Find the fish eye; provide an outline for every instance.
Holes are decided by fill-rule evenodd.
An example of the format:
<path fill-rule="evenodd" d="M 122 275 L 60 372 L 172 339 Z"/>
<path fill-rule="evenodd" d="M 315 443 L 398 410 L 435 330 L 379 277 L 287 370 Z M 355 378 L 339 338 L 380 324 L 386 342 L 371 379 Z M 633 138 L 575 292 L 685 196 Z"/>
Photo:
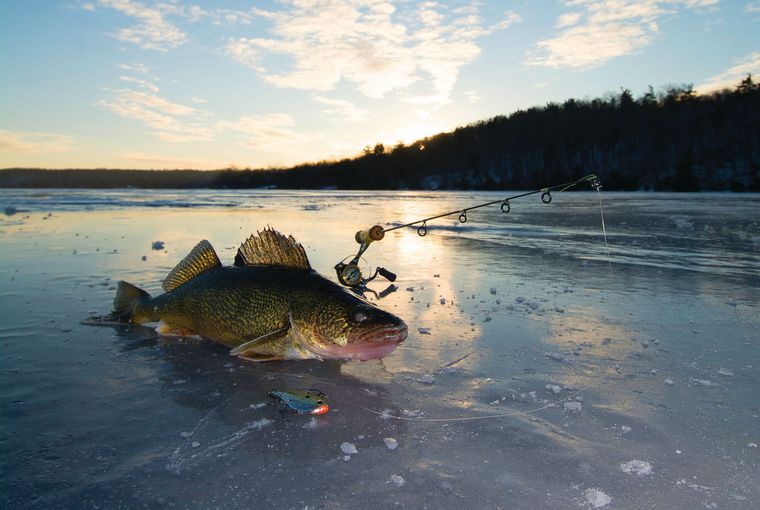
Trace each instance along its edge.
<path fill-rule="evenodd" d="M 356 307 L 351 313 L 350 317 L 353 322 L 358 323 L 362 323 L 369 319 L 369 315 L 364 311 L 360 308 Z"/>

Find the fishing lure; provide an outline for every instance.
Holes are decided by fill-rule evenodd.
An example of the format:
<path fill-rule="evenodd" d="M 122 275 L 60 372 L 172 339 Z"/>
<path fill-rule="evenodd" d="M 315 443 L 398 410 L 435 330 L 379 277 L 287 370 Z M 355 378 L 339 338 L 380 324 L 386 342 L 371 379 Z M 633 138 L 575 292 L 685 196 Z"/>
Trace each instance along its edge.
<path fill-rule="evenodd" d="M 323 415 L 329 411 L 329 407 L 324 401 L 325 394 L 319 390 L 315 389 L 309 389 L 305 391 L 287 391 L 273 390 L 268 393 L 269 397 L 273 399 L 273 401 L 282 403 L 292 412 L 299 414 Z"/>

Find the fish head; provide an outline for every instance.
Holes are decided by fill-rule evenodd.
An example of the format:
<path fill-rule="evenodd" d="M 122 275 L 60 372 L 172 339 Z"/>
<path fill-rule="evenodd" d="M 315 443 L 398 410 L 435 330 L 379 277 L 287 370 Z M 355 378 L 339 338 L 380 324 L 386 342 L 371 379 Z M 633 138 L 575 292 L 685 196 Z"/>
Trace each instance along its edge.
<path fill-rule="evenodd" d="M 340 290 L 319 295 L 303 296 L 290 303 L 290 321 L 293 334 L 303 347 L 322 359 L 355 359 L 363 361 L 388 356 L 407 336 L 407 326 L 400 318 L 346 291 Z"/>

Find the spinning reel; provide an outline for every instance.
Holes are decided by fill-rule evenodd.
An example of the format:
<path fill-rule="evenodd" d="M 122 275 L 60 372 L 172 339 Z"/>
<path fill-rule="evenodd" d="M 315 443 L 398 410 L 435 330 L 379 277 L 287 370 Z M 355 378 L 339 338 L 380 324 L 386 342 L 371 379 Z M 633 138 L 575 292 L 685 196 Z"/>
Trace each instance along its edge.
<path fill-rule="evenodd" d="M 381 298 L 396 290 L 395 285 L 389 285 L 386 289 L 379 293 L 367 288 L 367 284 L 373 280 L 379 275 L 391 282 L 395 282 L 397 275 L 379 266 L 370 277 L 365 277 L 358 265 L 362 255 L 367 249 L 372 242 L 382 240 L 385 233 L 383 227 L 379 225 L 375 225 L 369 229 L 356 232 L 355 237 L 356 242 L 360 244 L 360 248 L 353 258 L 347 257 L 342 261 L 335 265 L 336 274 L 340 283 L 358 294 L 362 294 L 366 291 L 374 293 L 376 297 Z"/>

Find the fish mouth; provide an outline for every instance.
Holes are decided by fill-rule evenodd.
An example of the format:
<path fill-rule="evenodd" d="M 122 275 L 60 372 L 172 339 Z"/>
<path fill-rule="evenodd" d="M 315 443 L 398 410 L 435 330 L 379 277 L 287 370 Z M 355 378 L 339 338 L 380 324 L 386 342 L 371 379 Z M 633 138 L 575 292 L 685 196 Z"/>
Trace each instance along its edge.
<path fill-rule="evenodd" d="M 363 361 L 380 358 L 387 356 L 402 342 L 407 338 L 408 332 L 407 326 L 403 322 L 399 325 L 386 326 L 353 335 L 348 344 L 342 346 L 332 343 L 323 344 L 319 346 L 309 345 L 308 348 L 323 359 L 349 359 Z"/>

